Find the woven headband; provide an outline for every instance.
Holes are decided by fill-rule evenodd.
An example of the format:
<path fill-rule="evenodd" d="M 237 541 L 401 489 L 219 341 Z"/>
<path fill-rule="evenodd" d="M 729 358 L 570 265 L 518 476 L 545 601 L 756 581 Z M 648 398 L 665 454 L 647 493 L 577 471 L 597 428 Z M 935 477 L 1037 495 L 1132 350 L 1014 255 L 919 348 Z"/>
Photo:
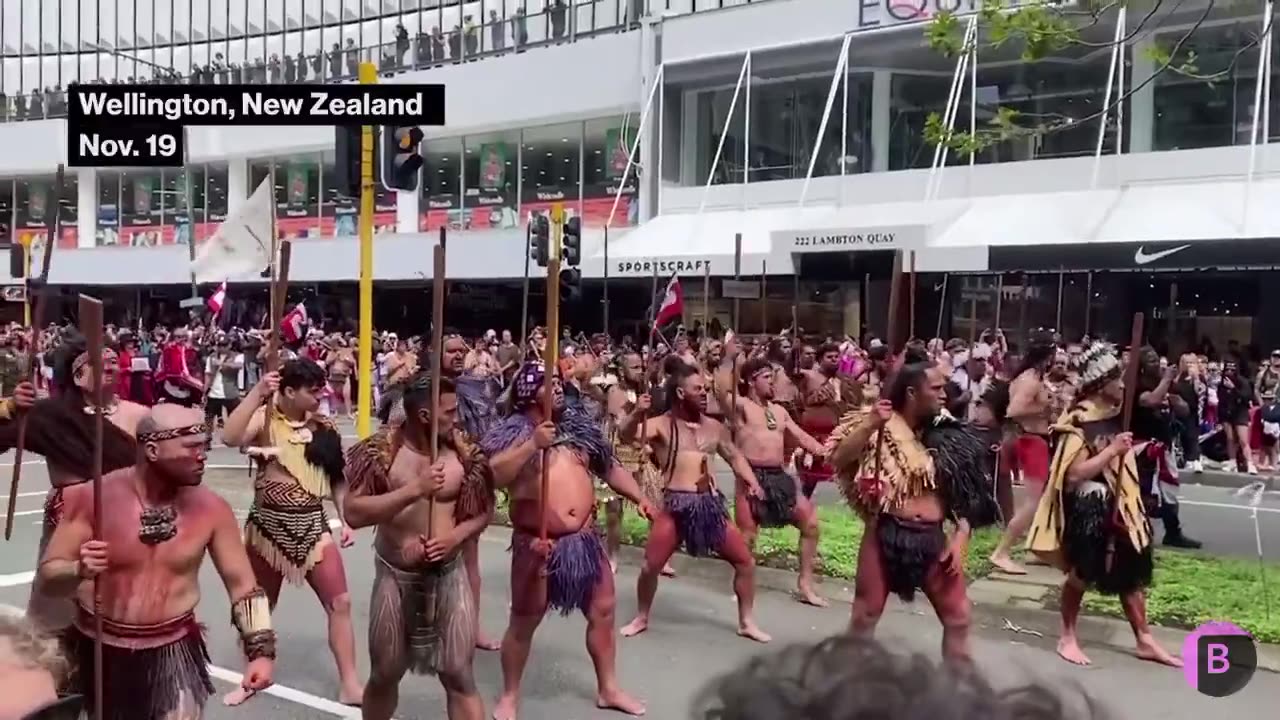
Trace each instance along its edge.
<path fill-rule="evenodd" d="M 74 375 L 89 363 L 90 358 L 88 353 L 86 352 L 77 356 L 72 363 L 72 374 Z M 106 348 L 103 352 L 104 368 L 109 365 L 114 364 L 116 357 L 115 352 Z"/>
<path fill-rule="evenodd" d="M 208 427 L 202 423 L 182 427 L 165 429 L 149 432 L 138 433 L 136 438 L 138 443 L 161 442 L 191 436 L 206 436 Z"/>

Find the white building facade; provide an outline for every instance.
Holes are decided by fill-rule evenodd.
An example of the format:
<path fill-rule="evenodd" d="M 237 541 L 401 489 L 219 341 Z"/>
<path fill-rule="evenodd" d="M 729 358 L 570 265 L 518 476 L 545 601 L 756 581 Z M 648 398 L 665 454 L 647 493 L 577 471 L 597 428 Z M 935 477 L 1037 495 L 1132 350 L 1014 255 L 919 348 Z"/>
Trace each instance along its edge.
<path fill-rule="evenodd" d="M 1093 46 L 1066 49 L 1039 63 L 1022 62 L 1016 52 L 980 52 L 959 85 L 957 129 L 989 121 L 998 106 L 1059 122 L 1059 131 L 992 145 L 972 159 L 951 156 L 940 169 L 923 130 L 929 114 L 947 110 L 958 65 L 925 45 L 924 20 L 941 9 L 968 13 L 971 0 L 573 0 L 490 0 L 445 4 L 432 0 L 226 0 L 185 10 L 169 0 L 2 0 L 4 124 L 0 124 L 0 218 L 8 218 L 10 242 L 43 238 L 49 212 L 42 197 L 66 148 L 60 89 L 74 80 L 145 81 L 174 72 L 186 81 L 348 82 L 357 59 L 379 62 L 386 82 L 440 82 L 447 86 L 446 127 L 428 129 L 421 191 L 379 194 L 374 272 L 380 281 L 420 282 L 430 271 L 430 248 L 443 226 L 451 233 L 448 277 L 463 281 L 509 281 L 524 276 L 528 218 L 560 201 L 586 225 L 583 271 L 590 285 L 608 275 L 615 287 L 648 286 L 653 274 L 686 276 L 694 307 L 704 278 L 717 278 L 706 307 L 721 320 L 773 330 L 792 322 L 857 334 L 883 294 L 884 250 L 911 249 L 915 270 L 925 277 L 916 321 L 962 335 L 1022 313 L 1021 322 L 1087 330 L 1099 304 L 1123 294 L 1095 271 L 1185 270 L 1203 263 L 1270 269 L 1280 225 L 1280 154 L 1267 141 L 1280 133 L 1280 110 L 1264 81 L 1274 63 L 1261 3 L 1211 9 L 1201 0 L 1123 21 L 1121 51 L 1112 52 L 1117 12 L 1105 13 L 1084 36 Z M 184 171 L 80 169 L 63 193 L 61 234 L 50 282 L 67 286 L 187 283 L 185 240 L 201 241 L 263 178 L 274 177 L 281 235 L 296 239 L 292 275 L 297 282 L 350 282 L 357 273 L 352 204 L 332 191 L 333 132 L 326 128 L 192 128 L 188 141 L 192 197 L 183 198 Z M 1152 47 L 1166 47 L 1184 37 L 1198 57 L 1196 73 L 1162 72 Z M 757 283 L 725 293 L 717 280 L 737 274 Z M 1138 260 L 1192 243 L 1153 265 Z M 1125 293 L 1129 307 L 1152 306 Z"/>

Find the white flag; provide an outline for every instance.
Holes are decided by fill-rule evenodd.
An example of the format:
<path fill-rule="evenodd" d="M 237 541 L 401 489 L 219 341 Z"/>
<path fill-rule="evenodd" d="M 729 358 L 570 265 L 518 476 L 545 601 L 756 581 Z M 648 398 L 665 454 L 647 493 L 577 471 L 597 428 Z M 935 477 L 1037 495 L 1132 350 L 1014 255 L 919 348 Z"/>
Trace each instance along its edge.
<path fill-rule="evenodd" d="M 221 224 L 212 237 L 201 246 L 191 265 L 197 283 L 201 283 L 235 279 L 256 279 L 274 261 L 271 256 L 273 224 L 272 186 L 269 178 L 265 178 L 247 201 Z"/>

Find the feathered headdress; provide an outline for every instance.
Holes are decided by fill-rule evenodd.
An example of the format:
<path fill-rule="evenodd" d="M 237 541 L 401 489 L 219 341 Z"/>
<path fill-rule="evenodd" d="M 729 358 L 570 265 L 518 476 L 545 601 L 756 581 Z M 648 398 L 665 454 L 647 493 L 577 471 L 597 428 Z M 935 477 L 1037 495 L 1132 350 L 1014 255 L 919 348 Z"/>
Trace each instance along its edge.
<path fill-rule="evenodd" d="M 1122 369 L 1119 357 L 1114 346 L 1108 343 L 1096 342 L 1091 345 L 1078 357 L 1074 368 L 1079 375 L 1080 396 L 1086 396 L 1096 391 L 1104 385 L 1120 376 Z"/>

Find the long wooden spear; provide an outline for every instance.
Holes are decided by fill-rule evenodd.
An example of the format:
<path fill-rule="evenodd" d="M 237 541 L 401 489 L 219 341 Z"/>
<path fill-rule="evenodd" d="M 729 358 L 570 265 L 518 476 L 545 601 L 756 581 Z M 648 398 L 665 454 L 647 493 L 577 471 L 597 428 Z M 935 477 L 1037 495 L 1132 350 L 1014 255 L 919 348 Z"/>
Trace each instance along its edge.
<path fill-rule="evenodd" d="M 546 290 L 546 351 L 543 356 L 544 370 L 542 396 L 544 421 L 552 421 L 554 417 L 554 381 L 558 371 L 560 330 L 559 325 L 559 299 L 560 246 L 564 221 L 563 208 L 559 203 L 552 207 L 552 233 L 550 241 L 550 256 L 547 269 Z M 548 537 L 548 501 L 550 480 L 549 473 L 549 453 L 544 449 L 541 459 L 541 477 L 539 497 L 540 512 L 539 529 L 539 539 L 545 543 Z"/>
<path fill-rule="evenodd" d="M 431 362 L 431 375 L 430 458 L 433 465 L 437 462 L 439 451 L 439 420 L 440 386 L 442 375 L 442 363 L 444 336 L 444 321 L 445 289 L 446 229 L 441 226 L 439 243 L 433 249 L 432 311 L 431 344 L 432 351 Z M 427 526 L 427 539 L 433 539 L 435 503 L 435 495 L 430 496 Z"/>
<path fill-rule="evenodd" d="M 28 347 L 27 366 L 28 379 L 34 384 L 37 378 L 41 328 L 47 306 L 47 295 L 45 287 L 48 280 L 52 251 L 60 234 L 61 199 L 65 185 L 65 167 L 59 163 L 57 169 L 53 203 L 46 202 L 46 210 L 50 215 L 47 220 L 47 231 L 40 273 L 36 283 L 27 285 L 29 296 L 33 291 L 31 337 Z M 11 540 L 22 468 L 27 426 L 26 415 L 19 415 L 12 477 L 6 514 L 5 541 Z"/>
<path fill-rule="evenodd" d="M 93 506 L 92 539 L 99 542 L 102 538 L 102 493 L 104 426 L 105 421 L 103 392 L 104 378 L 104 366 L 103 307 L 101 301 L 83 294 L 79 298 L 78 310 L 80 330 L 86 341 L 86 349 L 91 367 L 93 424 L 92 500 Z M 103 664 L 103 625 L 100 577 L 93 580 L 94 650 L 94 670 L 93 683 L 95 720 L 102 720 L 104 711 Z"/>

